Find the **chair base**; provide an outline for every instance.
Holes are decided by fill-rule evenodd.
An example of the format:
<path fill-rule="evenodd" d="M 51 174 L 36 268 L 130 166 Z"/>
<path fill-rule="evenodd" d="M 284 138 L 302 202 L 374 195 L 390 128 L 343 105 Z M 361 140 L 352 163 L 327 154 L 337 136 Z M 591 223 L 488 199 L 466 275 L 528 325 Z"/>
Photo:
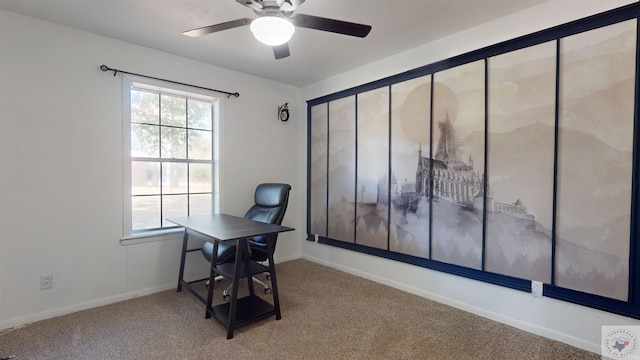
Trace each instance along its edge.
<path fill-rule="evenodd" d="M 262 281 L 256 277 L 252 277 L 252 281 L 262 286 L 265 294 L 271 294 L 272 290 L 270 286 Z M 233 284 L 229 284 L 225 290 L 223 290 L 223 299 L 226 301 L 230 300 L 231 294 L 230 295 L 231 288 Z M 221 281 L 224 277 L 220 276 L 216 276 L 215 281 L 217 282 Z"/>

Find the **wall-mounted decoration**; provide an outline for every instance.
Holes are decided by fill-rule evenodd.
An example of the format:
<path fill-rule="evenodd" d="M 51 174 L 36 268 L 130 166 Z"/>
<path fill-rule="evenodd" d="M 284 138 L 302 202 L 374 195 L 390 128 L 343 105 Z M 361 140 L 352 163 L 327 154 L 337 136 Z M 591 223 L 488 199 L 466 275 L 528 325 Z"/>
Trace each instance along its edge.
<path fill-rule="evenodd" d="M 424 194 L 432 193 L 432 210 L 433 214 L 432 231 L 432 259 L 448 263 L 481 269 L 482 263 L 482 252 L 484 175 L 485 79 L 484 61 L 478 61 L 451 68 L 434 74 L 432 122 L 433 126 L 432 159 L 423 154 L 420 166 L 424 181 L 417 188 Z M 429 175 L 433 188 L 429 189 Z"/>
<path fill-rule="evenodd" d="M 329 102 L 329 120 L 328 147 L 329 151 L 328 158 L 328 200 L 327 211 L 328 215 L 327 237 L 337 240 L 353 243 L 355 238 L 355 202 L 356 150 L 356 96 L 351 96 Z"/>
<path fill-rule="evenodd" d="M 487 156 L 488 193 L 486 199 L 486 248 L 485 258 L 487 271 L 549 283 L 551 283 L 553 198 L 556 83 L 556 41 L 541 44 L 488 58 L 488 115 Z"/>
<path fill-rule="evenodd" d="M 278 116 L 279 120 L 285 122 L 289 120 L 290 115 L 288 107 L 288 103 L 286 103 L 278 107 Z"/>
<path fill-rule="evenodd" d="M 327 172 L 328 150 L 328 104 L 325 103 L 311 107 L 310 111 L 311 122 L 310 141 L 310 154 L 309 158 L 310 176 L 309 222 L 310 232 L 319 236 L 326 236 L 327 226 Z"/>
<path fill-rule="evenodd" d="M 430 258 L 430 234 L 429 230 L 430 208 L 428 197 L 418 197 L 416 192 L 417 176 L 422 176 L 419 170 L 424 154 L 428 156 L 430 145 L 431 76 L 425 76 L 391 85 L 391 96 L 392 100 L 391 109 L 391 172 L 390 183 L 381 182 L 379 188 L 379 196 L 382 202 L 391 202 L 390 221 L 390 242 L 389 247 L 391 251 L 426 258 Z"/>
<path fill-rule="evenodd" d="M 358 130 L 357 147 L 357 202 L 355 224 L 356 222 L 356 243 L 362 245 L 384 249 L 388 249 L 388 209 L 386 201 L 379 201 L 379 184 L 389 182 L 389 89 L 385 87 L 357 94 L 357 126 Z"/>
<path fill-rule="evenodd" d="M 628 298 L 628 279 L 633 143 L 636 66 L 636 20 L 631 20 L 560 39 L 560 79 L 559 110 L 557 226 L 556 249 L 556 281 L 559 286 L 623 300 Z"/>
<path fill-rule="evenodd" d="M 640 129 L 637 22 L 640 15 L 640 2 L 608 12 L 449 59 L 351 89 L 309 101 L 309 235 L 318 235 L 320 242 L 530 292 L 532 280 L 544 282 L 544 295 L 640 319 L 640 146 Z"/>

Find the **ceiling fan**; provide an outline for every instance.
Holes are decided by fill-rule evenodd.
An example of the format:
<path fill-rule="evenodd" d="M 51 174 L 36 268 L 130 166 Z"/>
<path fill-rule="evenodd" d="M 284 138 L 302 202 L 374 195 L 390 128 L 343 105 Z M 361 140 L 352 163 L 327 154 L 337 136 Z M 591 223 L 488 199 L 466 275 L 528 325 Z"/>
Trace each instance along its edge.
<path fill-rule="evenodd" d="M 259 41 L 273 47 L 274 54 L 276 59 L 281 59 L 290 56 L 288 42 L 295 31 L 295 27 L 299 27 L 319 30 L 363 38 L 367 36 L 372 26 L 303 14 L 292 14 L 306 0 L 235 0 L 239 3 L 251 9 L 259 16 L 255 19 L 244 18 L 199 28 L 183 32 L 184 35 L 195 37 L 250 24 L 251 31 Z"/>

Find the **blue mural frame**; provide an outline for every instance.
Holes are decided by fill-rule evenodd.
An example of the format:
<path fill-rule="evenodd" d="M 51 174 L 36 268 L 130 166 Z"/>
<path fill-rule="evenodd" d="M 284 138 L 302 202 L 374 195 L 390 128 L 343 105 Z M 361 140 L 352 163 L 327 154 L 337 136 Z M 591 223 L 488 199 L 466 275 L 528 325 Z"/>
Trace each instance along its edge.
<path fill-rule="evenodd" d="M 560 287 L 555 285 L 555 220 L 557 212 L 557 187 L 558 129 L 557 122 L 559 117 L 558 98 L 559 81 L 556 73 L 556 96 L 555 111 L 556 127 L 554 155 L 554 173 L 553 206 L 551 284 L 543 284 L 543 292 L 544 296 L 634 318 L 640 319 L 640 150 L 638 144 L 640 140 L 640 108 L 638 99 L 640 93 L 640 2 L 625 6 L 527 35 L 486 47 L 358 86 L 307 101 L 307 164 L 307 199 L 310 200 L 311 156 L 311 107 L 363 92 L 383 87 L 389 87 L 396 83 L 427 75 L 471 62 L 485 59 L 494 56 L 550 41 L 556 41 L 557 47 L 561 38 L 636 18 L 636 55 L 634 93 L 633 146 L 631 200 L 628 301 L 623 301 Z M 482 265 L 482 270 L 478 270 L 419 257 L 399 253 L 388 250 L 375 248 L 328 238 L 309 233 L 310 223 L 309 211 L 311 204 L 307 200 L 307 240 L 313 241 L 317 238 L 319 243 L 389 259 L 514 289 L 531 293 L 531 281 L 513 277 L 484 271 L 484 255 Z M 485 157 L 487 152 L 486 145 L 487 97 L 485 93 Z M 559 56 L 556 56 L 556 72 L 559 72 Z M 485 168 L 484 177 L 484 185 L 486 190 L 487 181 Z M 487 235 L 483 232 L 483 251 Z M 488 76 L 485 70 L 485 86 Z M 483 214 L 483 227 L 486 223 Z"/>

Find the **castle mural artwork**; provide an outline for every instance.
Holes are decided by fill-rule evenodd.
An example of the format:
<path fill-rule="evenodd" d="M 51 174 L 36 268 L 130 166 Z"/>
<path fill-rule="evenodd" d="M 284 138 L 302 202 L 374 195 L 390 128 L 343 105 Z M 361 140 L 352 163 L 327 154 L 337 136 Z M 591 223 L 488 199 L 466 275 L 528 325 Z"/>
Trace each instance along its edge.
<path fill-rule="evenodd" d="M 321 236 L 326 236 L 326 230 L 327 222 L 326 218 L 327 212 L 327 172 L 328 126 L 328 104 L 321 104 L 311 107 L 311 120 L 310 157 L 310 180 L 312 189 L 310 203 L 314 205 L 309 208 L 309 225 L 311 233 Z"/>
<path fill-rule="evenodd" d="M 522 279 L 535 280 L 564 288 L 624 301 L 628 300 L 635 86 L 636 20 L 630 20 L 501 54 L 312 106 L 310 110 L 309 233 L 356 245 Z"/>
<path fill-rule="evenodd" d="M 399 198 L 396 194 L 403 193 L 407 194 L 415 191 L 414 181 L 420 143 L 425 149 L 430 147 L 431 82 L 431 75 L 417 78 L 394 84 L 390 87 L 391 99 L 391 173 L 380 181 L 378 203 L 384 203 L 388 202 L 390 190 L 394 196 L 393 201 L 397 204 L 390 207 L 390 222 L 389 247 L 391 251 L 423 258 L 430 258 L 430 234 L 429 213 L 429 206 L 425 201 L 418 207 L 416 202 L 411 212 L 407 212 L 404 205 L 398 206 L 397 202 Z M 390 188 L 388 181 L 390 177 L 392 183 Z"/>
<path fill-rule="evenodd" d="M 556 243 L 556 283 L 560 286 L 622 300 L 628 299 L 631 202 L 634 114 L 637 21 L 630 20 L 560 39 L 560 66 L 558 176 Z"/>
<path fill-rule="evenodd" d="M 400 213 L 405 217 L 414 217 L 427 225 L 429 221 L 428 211 L 423 211 L 420 207 L 428 207 L 430 200 L 434 212 L 453 209 L 463 219 L 470 218 L 474 220 L 467 224 L 458 223 L 459 228 L 452 231 L 482 231 L 482 206 L 484 198 L 483 174 L 475 168 L 473 158 L 469 155 L 466 162 L 461 159 L 459 142 L 455 135 L 455 129 L 447 116 L 444 121 L 439 124 L 441 136 L 433 159 L 423 152 L 419 144 L 415 169 L 415 177 L 410 180 L 406 178 L 403 183 L 399 184 L 396 176 L 392 174 L 390 186 L 383 180 L 378 185 L 378 202 L 384 204 L 390 199 L 394 213 Z M 551 244 L 550 237 L 537 230 L 535 215 L 529 213 L 524 203 L 518 198 L 511 202 L 501 202 L 488 195 L 487 200 L 486 212 L 500 218 L 499 224 L 505 227 L 520 229 L 519 236 L 540 237 L 545 239 L 545 247 L 550 248 Z M 404 229 L 400 220 L 396 225 L 399 244 L 406 243 L 405 249 L 411 247 L 408 243 L 417 242 L 428 243 L 428 232 L 414 233 L 410 228 Z M 548 263 L 533 268 L 529 265 L 530 270 L 548 274 Z M 523 261 L 535 262 L 533 257 L 528 260 L 525 253 Z M 503 273 L 507 274 L 511 271 L 503 269 Z"/>
<path fill-rule="evenodd" d="M 488 58 L 488 112 L 487 131 L 488 135 L 487 158 L 488 203 L 493 199 L 515 199 L 525 211 L 520 215 L 523 221 L 513 221 L 503 215 L 501 211 L 488 211 L 485 226 L 485 270 L 496 273 L 550 283 L 552 264 L 552 226 L 555 129 L 556 42 L 552 41 Z M 536 218 L 526 218 L 524 213 L 534 214 Z"/>
<path fill-rule="evenodd" d="M 357 202 L 355 223 L 356 229 L 356 236 L 355 243 L 363 245 L 383 249 L 388 249 L 388 210 L 385 204 L 377 203 L 377 181 L 388 179 L 389 147 L 389 93 L 388 88 L 381 88 L 358 94 L 357 99 L 358 112 L 357 117 L 358 136 L 357 147 Z"/>
<path fill-rule="evenodd" d="M 485 90 L 485 62 L 480 60 L 434 73 L 431 152 L 434 164 L 433 174 L 441 178 L 440 183 L 433 182 L 433 192 L 442 194 L 432 202 L 432 221 L 431 258 L 443 262 L 478 269 L 482 269 L 483 253 L 483 216 L 484 206 L 480 189 L 484 185 L 476 179 L 484 176 Z M 464 189 L 469 193 L 463 194 L 458 185 L 465 181 Z"/>
<path fill-rule="evenodd" d="M 328 132 L 328 170 L 327 193 L 327 237 L 334 239 L 347 242 L 354 242 L 355 234 L 355 223 L 354 225 L 356 194 L 355 172 L 356 168 L 356 102 L 355 95 L 333 101 L 328 104 L 329 111 L 328 116 L 329 121 Z"/>

